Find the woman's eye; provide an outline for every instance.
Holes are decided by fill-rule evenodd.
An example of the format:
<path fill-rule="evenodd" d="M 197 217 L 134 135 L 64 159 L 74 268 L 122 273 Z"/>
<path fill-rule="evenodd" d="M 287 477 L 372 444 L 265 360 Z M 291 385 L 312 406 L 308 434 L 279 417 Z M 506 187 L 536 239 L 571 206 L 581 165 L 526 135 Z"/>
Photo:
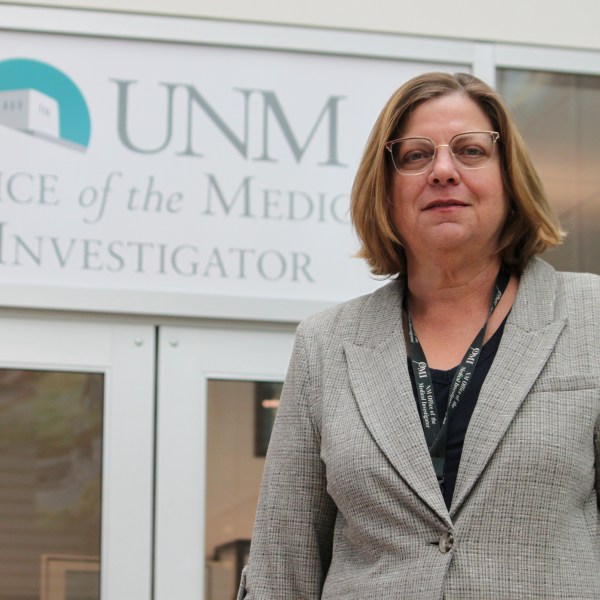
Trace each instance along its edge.
<path fill-rule="evenodd" d="M 408 152 L 403 155 L 402 159 L 402 163 L 407 164 L 416 162 L 425 161 L 429 159 L 431 155 L 431 153 L 421 150 L 414 150 Z"/>
<path fill-rule="evenodd" d="M 474 145 L 465 146 L 457 149 L 453 153 L 456 154 L 467 157 L 479 157 L 486 156 L 486 152 L 484 148 Z"/>

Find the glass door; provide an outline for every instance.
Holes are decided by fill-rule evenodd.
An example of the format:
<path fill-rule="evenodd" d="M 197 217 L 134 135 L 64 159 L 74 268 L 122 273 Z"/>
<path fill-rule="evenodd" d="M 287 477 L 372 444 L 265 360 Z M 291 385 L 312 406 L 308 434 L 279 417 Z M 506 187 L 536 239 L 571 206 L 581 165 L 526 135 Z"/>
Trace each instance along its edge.
<path fill-rule="evenodd" d="M 188 328 L 162 327 L 159 336 L 156 527 L 155 600 L 234 600 L 241 567 L 246 563 L 268 440 L 293 344 L 292 329 L 270 331 L 238 328 Z"/>
<path fill-rule="evenodd" d="M 0 600 L 150 600 L 151 594 L 154 387 L 154 329 L 148 326 L 43 318 L 26 318 L 6 313 L 0 318 L 0 524 Z"/>

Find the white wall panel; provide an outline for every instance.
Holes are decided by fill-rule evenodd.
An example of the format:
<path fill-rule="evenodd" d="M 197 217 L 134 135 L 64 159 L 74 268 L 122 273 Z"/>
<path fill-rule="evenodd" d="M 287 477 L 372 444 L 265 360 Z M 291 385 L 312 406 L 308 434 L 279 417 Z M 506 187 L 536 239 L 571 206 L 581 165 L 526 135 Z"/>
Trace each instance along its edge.
<path fill-rule="evenodd" d="M 597 25 L 600 20 L 600 4 L 594 0 L 580 0 L 576 3 L 536 0 L 506 0 L 501 4 L 489 1 L 477 2 L 462 0 L 451 2 L 444 0 L 431 0 L 425 5 L 406 1 L 382 0 L 366 3 L 359 0 L 306 0 L 302 2 L 282 2 L 278 0 L 207 0 L 199 3 L 194 0 L 55 0 L 51 2 L 32 2 L 13 0 L 12 4 L 55 6 L 142 13 L 309 26 L 441 37 L 590 49 L 600 49 L 600 38 L 597 33 Z"/>

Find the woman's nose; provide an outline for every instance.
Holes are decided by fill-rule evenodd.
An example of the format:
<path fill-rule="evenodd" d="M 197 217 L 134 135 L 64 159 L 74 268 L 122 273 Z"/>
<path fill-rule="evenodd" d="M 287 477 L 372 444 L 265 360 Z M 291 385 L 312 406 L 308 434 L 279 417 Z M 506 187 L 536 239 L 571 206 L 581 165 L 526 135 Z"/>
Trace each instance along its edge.
<path fill-rule="evenodd" d="M 449 147 L 446 143 L 441 145 L 437 146 L 435 156 L 432 165 L 431 171 L 429 176 L 430 182 L 439 184 L 454 183 L 458 183 L 460 180 L 460 175 Z"/>

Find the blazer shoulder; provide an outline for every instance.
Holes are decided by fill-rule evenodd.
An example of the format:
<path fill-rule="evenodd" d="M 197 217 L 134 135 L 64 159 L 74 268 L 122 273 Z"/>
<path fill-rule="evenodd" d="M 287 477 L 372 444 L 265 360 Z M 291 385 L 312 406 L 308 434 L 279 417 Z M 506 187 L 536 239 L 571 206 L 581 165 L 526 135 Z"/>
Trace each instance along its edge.
<path fill-rule="evenodd" d="M 598 324 L 600 320 L 600 276 L 594 274 L 586 273 L 557 272 L 558 288 L 558 300 L 562 312 L 567 315 L 571 325 L 580 324 L 591 328 L 598 333 Z"/>
<path fill-rule="evenodd" d="M 557 272 L 557 277 L 559 284 L 558 288 L 560 298 L 571 307 L 584 305 L 589 309 L 600 310 L 600 276 L 589 273 Z"/>
<path fill-rule="evenodd" d="M 535 258 L 528 265 L 522 275 L 520 285 L 520 294 L 528 307 L 524 314 L 528 321 L 534 320 L 538 317 L 544 322 L 542 317 L 552 320 L 560 318 L 575 322 L 582 316 L 587 322 L 590 316 L 599 316 L 600 310 L 600 276 L 588 273 L 563 272 L 557 271 L 549 264 L 540 258 Z"/>
<path fill-rule="evenodd" d="M 595 274 L 589 273 L 561 272 L 557 272 L 557 276 L 561 284 L 563 293 L 568 297 L 579 298 L 594 298 L 600 302 L 600 276 Z"/>
<path fill-rule="evenodd" d="M 309 317 L 301 322 L 298 327 L 298 334 L 308 340 L 312 339 L 323 341 L 342 343 L 347 340 L 355 340 L 362 331 L 372 329 L 374 324 L 385 320 L 385 316 L 392 315 L 392 320 L 401 316 L 402 286 L 398 280 L 392 280 L 372 293 L 355 298 L 332 307 Z"/>

